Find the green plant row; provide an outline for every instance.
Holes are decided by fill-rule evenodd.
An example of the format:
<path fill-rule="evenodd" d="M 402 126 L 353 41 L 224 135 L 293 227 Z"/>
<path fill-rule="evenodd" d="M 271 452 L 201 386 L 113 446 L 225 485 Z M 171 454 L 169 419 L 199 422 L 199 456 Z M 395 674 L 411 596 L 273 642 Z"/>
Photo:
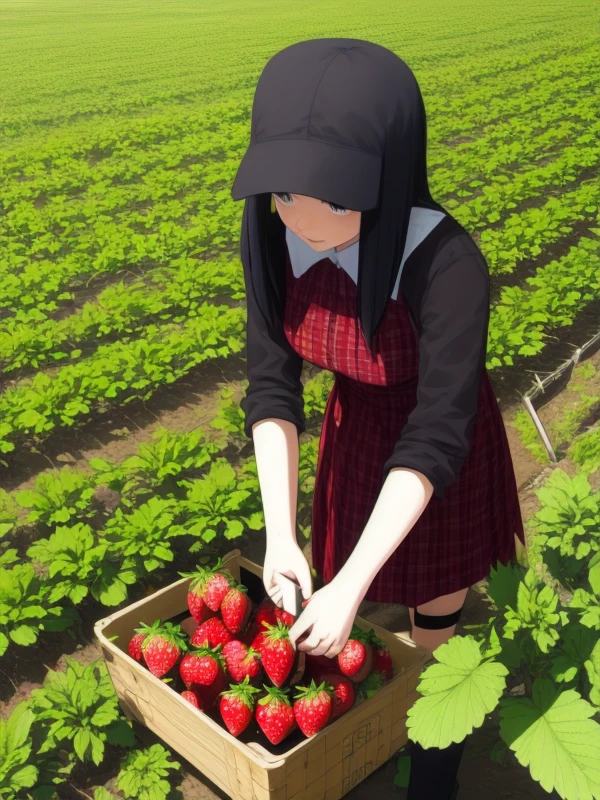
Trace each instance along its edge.
<path fill-rule="evenodd" d="M 135 333 L 142 332 L 147 325 L 160 323 L 168 320 L 180 324 L 188 318 L 197 316 L 205 301 L 217 297 L 229 296 L 233 301 L 243 299 L 245 295 L 242 269 L 239 260 L 223 255 L 206 261 L 183 257 L 173 261 L 169 270 L 159 269 L 127 285 L 122 281 L 105 289 L 93 302 L 88 302 L 77 312 L 57 321 L 43 317 L 36 309 L 37 320 L 23 321 L 11 318 L 0 324 L 0 365 L 4 374 L 26 366 L 37 368 L 45 364 L 72 359 L 74 351 L 116 335 L 123 341 Z"/>
<path fill-rule="evenodd" d="M 216 182 L 225 182 L 237 153 L 232 144 L 243 136 L 243 125 L 239 124 L 239 133 L 228 137 L 212 132 L 185 136 L 170 153 L 159 146 L 161 160 L 157 163 L 157 154 L 137 151 L 127 139 L 114 147 L 115 158 L 104 159 L 91 168 L 82 161 L 75 162 L 70 178 L 68 158 L 56 157 L 57 167 L 48 174 L 47 168 L 32 186 L 30 200 L 23 199 L 7 211 L 5 217 L 7 252 L 4 269 L 9 270 L 3 300 L 16 310 L 25 307 L 54 310 L 53 301 L 70 299 L 69 284 L 92 274 L 114 271 L 149 260 L 155 263 L 164 263 L 164 259 L 181 253 L 182 244 L 196 246 L 201 253 L 210 245 L 219 246 L 219 239 L 230 248 L 237 234 L 238 212 L 225 191 L 223 199 L 227 201 L 222 209 L 210 187 Z M 437 195 L 452 194 L 459 184 L 458 196 L 470 196 L 473 190 L 493 179 L 499 168 L 515 167 L 513 147 L 502 148 L 502 140 L 514 141 L 516 123 L 513 119 L 500 134 L 495 128 L 476 143 L 479 151 L 473 154 L 471 143 L 453 149 L 453 160 L 444 167 L 440 164 L 439 183 L 431 182 Z M 549 130 L 540 141 L 538 129 L 524 131 L 519 158 L 537 158 L 565 137 L 579 133 L 576 122 L 578 104 L 587 104 L 580 114 L 594 114 L 593 100 L 584 94 L 574 107 L 566 107 L 572 132 L 548 119 Z M 190 190 L 184 201 L 169 202 L 145 215 L 130 208 L 153 201 L 159 206 L 162 199 Z M 195 224 L 192 208 L 211 208 L 213 238 L 201 217 Z M 182 236 L 177 219 L 190 217 L 195 237 Z M 66 203 L 67 193 L 88 191 L 88 201 Z M 463 218 L 458 209 L 457 214 L 462 224 L 477 224 L 472 212 Z M 46 204 L 40 211 L 33 206 L 33 200 L 40 196 L 46 197 Z M 192 168 L 172 170 L 190 158 L 196 160 Z M 111 216 L 92 221 L 102 210 Z M 72 246 L 78 254 L 76 258 L 64 250 Z M 124 180 L 131 185 L 115 186 L 115 179 Z M 483 203 L 483 226 L 489 223 Z M 139 222 L 149 223 L 147 228 L 136 229 Z M 165 236 L 170 227 L 173 234 L 167 243 Z M 156 233 L 145 236 L 146 230 L 155 227 Z M 124 212 L 113 219 L 117 207 Z M 203 153 L 205 157 L 202 167 L 198 162 Z M 497 213 L 497 202 L 489 214 Z M 473 170 L 479 162 L 483 171 Z M 41 294 L 39 286 L 49 286 Z M 531 125 L 523 113 L 524 124 Z M 589 141 L 595 141 L 591 130 Z M 32 255 L 37 263 L 30 264 Z"/>
<path fill-rule="evenodd" d="M 173 383 L 200 363 L 241 351 L 245 324 L 245 309 L 203 304 L 197 317 L 192 317 L 181 325 L 150 326 L 146 331 L 146 336 L 129 343 L 117 342 L 99 347 L 94 355 L 75 364 L 60 368 L 55 374 L 39 373 L 34 377 L 19 382 L 0 396 L 0 453 L 12 452 L 15 442 L 28 434 L 41 438 L 60 425 L 70 426 L 93 411 L 101 411 L 118 403 L 123 404 L 137 398 L 146 399 L 160 386 Z"/>
<path fill-rule="evenodd" d="M 584 237 L 561 258 L 553 261 L 536 271 L 535 275 L 527 278 L 525 287 L 503 287 L 499 300 L 491 308 L 486 366 L 490 370 L 503 365 L 512 366 L 515 356 L 531 356 L 541 352 L 550 331 L 571 325 L 579 313 L 590 303 L 600 298 L 600 230 L 592 228 L 593 239 Z"/>
<path fill-rule="evenodd" d="M 529 548 L 529 566 L 499 566 L 491 572 L 485 596 L 491 612 L 486 624 L 470 627 L 476 635 L 456 636 L 433 652 L 437 662 L 423 671 L 417 691 L 422 695 L 408 713 L 409 738 L 427 747 L 443 747 L 462 740 L 492 715 L 498 729 L 498 741 L 491 756 L 502 764 L 508 756 L 525 766 L 546 792 L 556 791 L 563 800 L 593 800 L 600 796 L 600 712 L 600 492 L 593 492 L 585 473 L 571 478 L 558 468 L 536 493 L 542 505 L 531 521 L 533 536 Z"/>
<path fill-rule="evenodd" d="M 14 450 L 14 436 L 33 433 L 39 437 L 53 430 L 58 424 L 71 425 L 97 407 L 139 396 L 147 397 L 164 382 L 172 382 L 206 358 L 240 351 L 242 347 L 244 309 L 229 309 L 220 317 L 214 306 L 205 304 L 199 308 L 201 316 L 188 320 L 177 333 L 169 333 L 169 326 L 155 330 L 154 335 L 128 343 L 119 342 L 101 347 L 94 356 L 62 369 L 54 376 L 43 373 L 19 382 L 0 397 L 0 410 L 5 421 L 0 424 L 0 453 Z M 487 369 L 513 364 L 514 357 L 535 355 L 543 349 L 548 329 L 570 325 L 579 311 L 600 294 L 598 240 L 584 238 L 561 259 L 550 263 L 526 282 L 536 290 L 505 286 L 498 303 L 492 308 L 488 344 Z M 208 336 L 209 350 L 205 351 L 197 342 L 200 335 Z M 223 334 L 217 335 L 213 325 L 218 316 Z M 218 341 L 228 343 L 217 351 L 211 346 Z"/>
<path fill-rule="evenodd" d="M 28 363 L 35 367 L 36 341 L 47 340 L 46 351 L 55 347 L 53 341 L 69 339 L 76 348 L 86 335 L 78 333 L 82 324 L 81 320 L 64 320 L 55 334 L 49 322 L 38 331 L 39 325 L 53 312 L 74 298 L 73 291 L 62 291 L 70 274 L 69 265 L 76 270 L 81 269 L 71 260 L 64 261 L 40 263 L 8 278 L 5 291 L 6 310 L 12 311 L 16 315 L 0 325 L 0 357 L 5 359 L 5 370 Z M 565 148 L 558 157 L 544 166 L 513 173 L 510 180 L 505 176 L 496 174 L 496 167 L 473 181 L 472 167 L 465 168 L 459 184 L 480 191 L 473 199 L 460 203 L 451 199 L 446 202 L 463 226 L 473 229 L 487 227 L 498 222 L 506 209 L 514 208 L 519 202 L 544 194 L 552 187 L 574 181 L 581 170 L 596 165 L 600 157 L 600 145 L 584 147 L 583 140 L 593 141 L 600 132 L 599 122 L 570 147 Z M 158 223 L 163 216 L 173 218 L 197 202 L 193 193 L 190 200 L 158 202 L 146 219 L 145 224 Z M 101 293 L 96 302 L 106 309 L 112 307 L 114 288 Z M 85 312 L 92 318 L 102 317 L 102 309 L 86 304 Z M 447 179 L 446 191 L 451 194 L 456 185 L 457 175 L 454 171 Z M 29 347 L 33 356 L 30 362 L 19 357 L 20 348 Z M 139 319 L 137 294 L 131 301 L 134 308 L 131 320 Z M 226 256 L 217 256 L 209 261 L 220 263 L 227 272 Z M 199 266 L 190 258 L 185 261 L 191 270 L 198 271 Z M 186 257 L 182 256 L 171 263 L 177 268 Z M 134 221 L 141 215 L 134 210 L 129 220 Z M 471 193 L 462 187 L 458 193 L 467 196 Z M 68 267 L 61 277 L 61 266 L 64 262 Z M 225 285 L 225 281 L 214 276 L 219 285 Z M 203 281 L 209 290 L 210 283 L 207 276 Z M 174 282 L 178 282 L 179 270 L 173 277 Z M 212 271 L 212 266 L 206 270 L 208 276 Z M 151 272 L 147 277 L 152 282 L 153 276 Z M 157 302 L 149 297 L 148 303 Z M 123 298 L 119 305 L 128 302 Z M 127 319 L 123 319 L 123 325 L 127 325 Z M 499 246 L 494 242 L 496 253 Z"/>

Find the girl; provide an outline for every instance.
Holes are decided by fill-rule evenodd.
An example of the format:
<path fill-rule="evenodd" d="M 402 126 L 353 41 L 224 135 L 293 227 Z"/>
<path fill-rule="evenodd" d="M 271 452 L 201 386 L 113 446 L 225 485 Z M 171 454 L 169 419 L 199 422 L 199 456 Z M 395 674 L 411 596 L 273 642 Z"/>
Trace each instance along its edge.
<path fill-rule="evenodd" d="M 354 39 L 317 39 L 288 46 L 269 61 L 258 82 L 253 106 L 250 144 L 232 186 L 234 200 L 245 199 L 241 243 L 248 307 L 247 333 L 248 389 L 242 402 L 247 436 L 253 437 L 267 531 L 264 583 L 273 600 L 282 602 L 276 572 L 297 580 L 309 602 L 290 633 L 305 652 L 334 657 L 343 649 L 362 599 L 408 606 L 414 640 L 432 651 L 452 636 L 469 586 L 488 575 L 496 561 L 506 564 L 515 553 L 515 534 L 524 539 L 514 471 L 502 418 L 485 366 L 489 313 L 489 274 L 485 259 L 467 232 L 430 196 L 426 172 L 426 119 L 419 87 L 409 67 L 387 48 Z M 312 561 L 326 585 L 312 595 L 310 569 L 295 538 L 298 474 L 298 435 L 305 430 L 301 376 L 303 359 L 333 372 L 335 379 L 323 420 L 313 504 Z M 463 742 L 440 751 L 413 746 L 409 800 L 452 798 Z"/>

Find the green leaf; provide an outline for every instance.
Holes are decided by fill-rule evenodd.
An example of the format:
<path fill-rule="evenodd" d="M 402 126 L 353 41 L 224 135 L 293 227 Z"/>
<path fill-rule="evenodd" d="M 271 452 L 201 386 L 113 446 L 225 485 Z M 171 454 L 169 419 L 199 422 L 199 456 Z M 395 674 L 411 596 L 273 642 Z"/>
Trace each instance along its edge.
<path fill-rule="evenodd" d="M 13 629 L 9 634 L 11 639 L 17 644 L 24 646 L 32 645 L 37 641 L 38 631 L 31 626 L 21 625 Z"/>
<path fill-rule="evenodd" d="M 394 784 L 402 788 L 407 788 L 409 784 L 411 764 L 411 760 L 410 756 L 399 756 L 397 764 L 397 772 L 394 778 Z"/>
<path fill-rule="evenodd" d="M 500 734 L 502 739 L 513 751 L 521 765 L 529 768 L 531 776 L 549 793 L 555 789 L 564 800 L 594 800 L 600 796 L 600 725 L 591 719 L 595 709 L 574 690 L 560 691 L 548 678 L 535 679 L 533 687 L 533 698 L 504 699 L 500 705 Z"/>
<path fill-rule="evenodd" d="M 118 714 L 115 708 L 115 704 L 113 700 L 108 700 L 97 708 L 91 720 L 92 725 L 99 727 L 103 727 L 113 722 Z"/>
<path fill-rule="evenodd" d="M 75 753 L 81 761 L 84 761 L 86 752 L 91 740 L 91 736 L 90 732 L 87 728 L 78 729 L 73 741 Z"/>
<path fill-rule="evenodd" d="M 483 662 L 480 647 L 472 636 L 454 636 L 433 653 L 439 663 L 431 665 L 422 674 L 418 688 L 422 695 L 408 712 L 407 726 L 411 731 L 410 738 L 426 748 L 432 747 L 445 748 L 453 742 L 462 741 L 474 728 L 482 725 L 486 714 L 495 708 L 505 687 L 505 676 L 509 673 L 505 666 L 494 661 Z"/>
<path fill-rule="evenodd" d="M 492 568 L 490 572 L 487 593 L 498 609 L 502 609 L 508 606 L 515 606 L 517 599 L 517 595 L 519 584 L 523 574 L 522 568 L 511 565 L 505 566 L 499 562 L 496 569 Z"/>

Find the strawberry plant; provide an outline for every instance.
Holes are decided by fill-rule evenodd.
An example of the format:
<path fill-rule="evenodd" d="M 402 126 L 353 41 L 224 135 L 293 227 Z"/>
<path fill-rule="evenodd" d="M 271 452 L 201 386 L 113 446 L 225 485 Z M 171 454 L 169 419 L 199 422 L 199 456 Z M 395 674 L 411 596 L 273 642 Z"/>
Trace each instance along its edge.
<path fill-rule="evenodd" d="M 474 627 L 478 636 L 455 636 L 433 653 L 437 662 L 424 670 L 417 689 L 421 696 L 408 713 L 409 737 L 425 746 L 447 747 L 452 741 L 461 741 L 492 714 L 498 725 L 499 747 L 494 748 L 493 757 L 502 761 L 508 750 L 549 793 L 554 790 L 565 800 L 596 797 L 600 779 L 600 769 L 594 754 L 600 750 L 600 643 L 600 554 L 593 546 L 580 555 L 581 567 L 573 571 L 572 561 L 553 557 L 561 545 L 554 533 L 562 524 L 570 558 L 577 558 L 577 550 L 569 534 L 573 526 L 584 541 L 594 542 L 598 493 L 592 493 L 586 478 L 580 474 L 571 480 L 557 470 L 538 493 L 542 504 L 530 554 L 536 568 L 498 565 L 491 573 L 486 594 L 492 614 L 486 624 Z M 572 592 L 559 591 L 570 582 L 575 571 L 578 587 Z M 565 565 L 567 573 L 553 572 Z M 510 690 L 521 686 L 517 697 Z"/>
<path fill-rule="evenodd" d="M 49 526 L 53 523 L 67 523 L 74 517 L 81 519 L 89 519 L 94 513 L 90 508 L 90 503 L 94 488 L 88 476 L 81 472 L 75 471 L 65 466 L 62 470 L 42 473 L 36 478 L 34 490 L 24 490 L 17 493 L 15 498 L 18 504 L 24 508 L 31 509 L 25 521 L 29 523 L 40 522 L 45 525 Z"/>
<path fill-rule="evenodd" d="M 51 589 L 49 596 L 50 602 L 55 602 L 66 597 L 75 605 L 81 603 L 89 593 L 99 602 L 108 606 L 116 606 L 127 598 L 127 586 L 136 583 L 137 577 L 133 559 L 123 559 L 87 525 L 79 523 L 71 527 L 59 526 L 48 539 L 40 539 L 28 549 L 27 555 L 47 570 L 47 584 Z"/>
<path fill-rule="evenodd" d="M 51 587 L 36 575 L 31 564 L 16 564 L 10 569 L 0 569 L 0 656 L 4 655 L 11 641 L 21 646 L 26 646 L 35 644 L 41 631 L 48 631 L 52 632 L 68 630 L 82 621 L 76 610 L 68 606 L 58 605 L 49 599 Z"/>
<path fill-rule="evenodd" d="M 14 798 L 21 790 L 33 788 L 36 784 L 39 776 L 39 770 L 32 764 L 28 763 L 31 755 L 32 745 L 29 739 L 29 733 L 35 716 L 27 707 L 26 703 L 20 703 L 14 710 L 8 720 L 0 719 L 0 798 Z"/>
<path fill-rule="evenodd" d="M 211 464 L 210 470 L 206 477 L 182 483 L 188 490 L 184 506 L 190 520 L 183 526 L 186 532 L 201 539 L 190 547 L 190 552 L 194 553 L 202 549 L 202 543 L 209 543 L 219 534 L 229 540 L 237 538 L 243 534 L 245 525 L 253 530 L 260 530 L 263 524 L 262 517 L 258 510 L 258 497 L 254 496 L 246 489 L 238 488 L 236 472 L 224 458 L 219 458 Z"/>
<path fill-rule="evenodd" d="M 136 800 L 166 800 L 171 791 L 171 785 L 167 779 L 169 772 L 179 770 L 181 766 L 178 762 L 171 759 L 171 754 L 162 745 L 157 743 L 143 750 L 133 750 L 127 753 L 122 763 L 116 782 L 116 788 L 122 792 L 125 798 Z"/>
<path fill-rule="evenodd" d="M 544 559 L 551 573 L 562 580 L 569 587 L 585 565 L 587 557 L 600 551 L 600 493 L 592 493 L 589 480 L 582 472 L 571 478 L 559 469 L 555 469 L 543 488 L 536 490 L 536 494 L 543 504 L 541 509 L 534 515 L 530 522 L 536 533 L 536 547 L 544 549 Z"/>
<path fill-rule="evenodd" d="M 103 659 L 85 666 L 68 656 L 66 672 L 50 670 L 47 674 L 42 688 L 34 689 L 28 703 L 38 720 L 49 724 L 45 731 L 46 738 L 38 752 L 42 754 L 65 750 L 70 763 L 76 760 L 84 762 L 91 761 L 98 766 L 103 761 L 106 744 L 130 747 L 134 742 L 134 736 L 130 724 L 121 716 L 114 688 Z"/>
<path fill-rule="evenodd" d="M 172 562 L 174 557 L 168 539 L 182 534 L 182 528 L 173 524 L 176 515 L 181 510 L 173 499 L 163 499 L 155 496 L 128 514 L 118 507 L 113 517 L 109 519 L 102 534 L 103 538 L 109 543 L 112 552 L 125 559 L 129 569 L 138 577 L 144 576 L 158 569 L 164 568 L 166 562 Z"/>

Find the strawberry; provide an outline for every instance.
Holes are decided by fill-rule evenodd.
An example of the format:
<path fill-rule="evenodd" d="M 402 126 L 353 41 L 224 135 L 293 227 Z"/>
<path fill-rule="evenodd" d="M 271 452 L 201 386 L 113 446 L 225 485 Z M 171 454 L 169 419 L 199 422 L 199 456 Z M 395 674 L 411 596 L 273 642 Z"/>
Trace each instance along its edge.
<path fill-rule="evenodd" d="M 296 721 L 293 709 L 288 694 L 288 690 L 283 690 L 277 687 L 270 687 L 264 686 L 267 695 L 258 700 L 255 713 L 255 719 L 268 740 L 274 745 L 278 744 L 289 735 L 296 726 Z"/>
<path fill-rule="evenodd" d="M 198 709 L 200 710 L 200 705 L 198 697 L 196 693 L 189 690 L 181 692 L 181 696 L 187 700 Z"/>
<path fill-rule="evenodd" d="M 332 694 L 334 689 L 323 681 L 318 687 L 312 679 L 310 686 L 302 686 L 296 687 L 298 691 L 295 697 L 293 708 L 296 721 L 305 736 L 309 737 L 315 735 L 330 721 L 332 710 Z"/>
<path fill-rule="evenodd" d="M 291 673 L 296 657 L 296 651 L 289 637 L 289 628 L 280 622 L 276 627 L 266 624 L 267 631 L 260 634 L 261 638 L 256 648 L 260 654 L 264 670 L 270 679 L 277 687 L 281 687 Z"/>
<path fill-rule="evenodd" d="M 213 648 L 207 647 L 200 647 L 184 655 L 179 668 L 180 675 L 187 689 L 193 686 L 195 689 L 197 685 L 208 686 L 213 685 L 219 676 L 219 672 L 223 672 L 224 662 L 220 651 L 220 647 Z"/>
<path fill-rule="evenodd" d="M 347 677 L 334 673 L 325 673 L 320 676 L 320 681 L 330 685 L 333 689 L 331 721 L 349 711 L 355 702 L 356 694 L 354 684 Z"/>
<path fill-rule="evenodd" d="M 386 642 L 379 638 L 372 628 L 368 633 L 370 643 L 373 649 L 373 669 L 384 674 L 387 681 L 393 679 L 393 666 L 391 653 Z"/>
<path fill-rule="evenodd" d="M 151 627 L 143 623 L 140 628 L 136 629 L 136 633 L 144 634 L 144 639 L 141 644 L 141 649 L 145 662 L 152 674 L 159 678 L 165 675 L 176 665 L 182 652 L 186 651 L 186 643 L 180 627 L 167 622 L 162 624 L 160 620 L 156 620 Z"/>
<path fill-rule="evenodd" d="M 141 647 L 145 637 L 145 633 L 136 633 L 130 641 L 128 645 L 128 654 L 138 662 L 142 662 L 143 656 Z"/>
<path fill-rule="evenodd" d="M 281 621 L 285 625 L 291 628 L 295 622 L 296 618 L 290 613 L 276 606 L 274 612 L 277 621 Z"/>
<path fill-rule="evenodd" d="M 207 578 L 206 570 L 202 567 L 198 567 L 196 572 L 188 573 L 178 573 L 182 577 L 192 579 L 188 588 L 187 601 L 190 613 L 196 622 L 200 623 L 206 619 L 209 612 L 209 610 L 204 601 L 203 596 L 204 588 Z"/>
<path fill-rule="evenodd" d="M 247 623 L 252 611 L 252 601 L 248 598 L 246 586 L 238 584 L 231 587 L 223 599 L 220 607 L 221 617 L 226 627 L 231 633 L 236 634 L 245 629 Z"/>
<path fill-rule="evenodd" d="M 261 672 L 260 657 L 258 651 L 252 648 L 248 648 L 245 644 L 237 640 L 232 640 L 224 645 L 222 652 L 228 671 L 234 681 L 241 681 L 248 677 L 252 679 L 256 678 Z"/>
<path fill-rule="evenodd" d="M 194 688 L 201 704 L 202 710 L 209 710 L 216 706 L 222 692 L 228 689 L 228 683 L 223 670 L 220 669 L 214 682 L 209 686 L 198 684 L 194 684 Z"/>
<path fill-rule="evenodd" d="M 267 595 L 258 606 L 254 620 L 257 632 L 262 632 L 264 622 L 274 626 L 276 626 L 278 621 L 277 619 L 275 610 L 277 607 Z"/>
<path fill-rule="evenodd" d="M 363 699 L 367 699 L 371 697 L 385 684 L 386 680 L 385 674 L 376 670 L 372 670 L 364 680 L 357 686 L 358 695 Z"/>
<path fill-rule="evenodd" d="M 234 736 L 238 736 L 247 728 L 253 717 L 255 702 L 254 694 L 261 690 L 249 684 L 250 679 L 247 674 L 242 683 L 235 685 L 231 685 L 229 690 L 221 693 L 219 708 L 223 720 L 230 733 Z"/>
<path fill-rule="evenodd" d="M 229 590 L 235 583 L 234 578 L 228 570 L 221 569 L 222 563 L 221 559 L 218 559 L 216 565 L 211 569 L 206 569 L 206 579 L 203 589 L 203 599 L 208 608 L 215 612 L 219 610 L 222 601 Z"/>
<path fill-rule="evenodd" d="M 339 654 L 337 658 L 340 671 L 354 682 L 358 683 L 365 679 L 372 669 L 373 655 L 372 648 L 368 640 L 368 635 L 357 626 L 353 626 L 350 636 L 344 648 Z"/>
<path fill-rule="evenodd" d="M 190 640 L 191 644 L 198 646 L 208 645 L 215 648 L 218 644 L 223 645 L 232 640 L 232 636 L 223 623 L 218 617 L 211 617 L 196 628 Z"/>

